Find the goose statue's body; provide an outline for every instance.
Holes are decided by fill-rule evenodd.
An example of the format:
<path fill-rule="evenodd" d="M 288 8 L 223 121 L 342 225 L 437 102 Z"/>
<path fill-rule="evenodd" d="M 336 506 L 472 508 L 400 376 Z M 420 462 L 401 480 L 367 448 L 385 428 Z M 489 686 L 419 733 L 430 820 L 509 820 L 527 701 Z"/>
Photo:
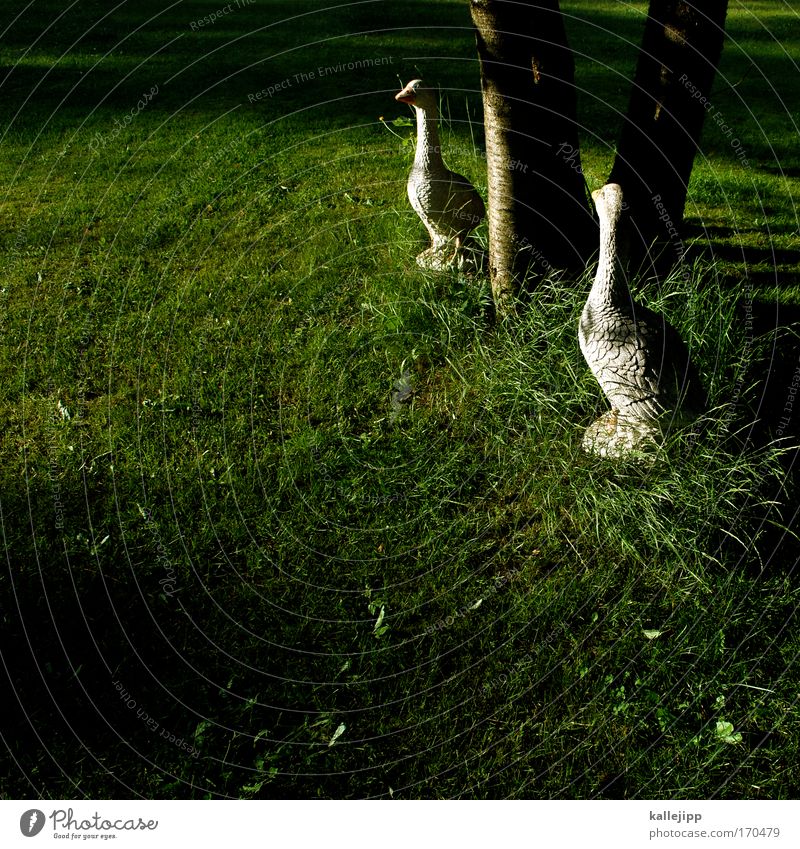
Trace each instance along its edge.
<path fill-rule="evenodd" d="M 609 457 L 619 457 L 657 442 L 664 426 L 696 416 L 705 408 L 705 393 L 691 362 L 686 347 L 676 330 L 660 315 L 634 302 L 627 284 L 619 253 L 618 229 L 623 207 L 622 189 L 616 184 L 607 184 L 592 195 L 599 216 L 600 234 L 600 253 L 595 279 L 579 322 L 579 344 L 586 361 L 613 408 L 588 427 L 582 445 L 588 451 Z"/>
<path fill-rule="evenodd" d="M 438 107 L 435 92 L 425 86 L 421 80 L 412 80 L 395 96 L 396 100 L 412 105 L 416 113 L 417 139 L 414 163 L 407 184 L 408 198 L 431 236 L 432 246 L 416 257 L 420 266 L 439 270 L 462 262 L 461 249 L 465 236 L 481 222 L 485 215 L 484 203 L 474 186 L 463 176 L 449 170 L 445 165 L 442 157 L 438 132 Z"/>

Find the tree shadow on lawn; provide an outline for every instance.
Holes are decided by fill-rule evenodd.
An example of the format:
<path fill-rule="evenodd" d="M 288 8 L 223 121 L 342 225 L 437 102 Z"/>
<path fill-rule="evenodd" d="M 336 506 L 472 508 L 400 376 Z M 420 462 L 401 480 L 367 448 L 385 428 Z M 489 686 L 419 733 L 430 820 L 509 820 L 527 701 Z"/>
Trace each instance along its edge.
<path fill-rule="evenodd" d="M 764 284 L 788 287 L 797 285 L 800 268 L 800 248 L 789 248 L 777 247 L 771 243 L 763 247 L 731 243 L 741 237 L 747 238 L 752 234 L 765 235 L 764 228 L 754 228 L 744 229 L 739 227 L 685 223 L 684 232 L 688 238 L 704 240 L 701 244 L 690 247 L 688 257 L 705 256 L 713 262 L 717 260 L 739 264 L 746 270 L 748 278 L 758 285 Z M 752 279 L 750 268 L 766 265 L 776 270 L 769 272 L 757 271 L 760 276 L 758 280 Z M 792 235 L 787 226 L 779 230 L 772 230 L 766 235 L 775 237 Z M 793 266 L 797 273 L 786 273 L 778 270 L 777 266 Z"/>
<path fill-rule="evenodd" d="M 304 120 L 357 124 L 399 107 L 391 98 L 403 79 L 429 69 L 436 84 L 473 93 L 469 96 L 479 104 L 479 73 L 468 9 L 421 0 L 410 0 L 401 7 L 384 1 L 320 10 L 314 2 L 273 2 L 264 10 L 235 10 L 212 24 L 196 25 L 218 7 L 194 2 L 166 10 L 156 2 L 128 4 L 98 24 L 98 11 L 82 3 L 62 16 L 63 4 L 51 2 L 34 15 L 22 14 L 4 36 L 6 59 L 0 67 L 0 85 L 5 97 L 6 121 L 27 135 L 36 134 L 45 122 L 73 126 L 85 119 L 92 130 L 134 110 L 143 94 L 158 85 L 158 94 L 146 109 L 170 115 L 181 110 L 219 115 L 242 104 L 267 119 L 302 111 Z M 462 98 L 454 97 L 453 112 L 463 112 Z"/>

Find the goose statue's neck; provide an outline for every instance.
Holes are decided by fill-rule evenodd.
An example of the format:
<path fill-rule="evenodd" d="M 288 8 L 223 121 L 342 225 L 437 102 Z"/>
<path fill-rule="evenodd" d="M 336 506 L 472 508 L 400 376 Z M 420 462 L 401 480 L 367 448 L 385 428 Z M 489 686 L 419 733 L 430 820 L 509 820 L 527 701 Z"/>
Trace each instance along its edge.
<path fill-rule="evenodd" d="M 621 198 L 615 195 L 608 196 L 605 188 L 593 194 L 599 218 L 600 240 L 599 260 L 593 285 L 589 297 L 595 303 L 626 303 L 630 296 L 618 245 L 618 227 L 621 215 Z"/>
<path fill-rule="evenodd" d="M 419 168 L 436 171 L 445 169 L 442 159 L 438 129 L 438 112 L 432 108 L 424 109 L 415 106 L 417 125 L 417 141 L 414 164 L 415 168 Z"/>

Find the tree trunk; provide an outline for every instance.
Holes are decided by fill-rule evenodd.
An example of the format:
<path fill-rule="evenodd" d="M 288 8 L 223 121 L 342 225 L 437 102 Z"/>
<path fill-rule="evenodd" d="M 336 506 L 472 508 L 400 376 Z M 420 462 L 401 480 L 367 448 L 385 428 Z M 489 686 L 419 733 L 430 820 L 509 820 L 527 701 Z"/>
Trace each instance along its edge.
<path fill-rule="evenodd" d="M 633 232 L 631 259 L 637 265 L 648 255 L 665 257 L 667 267 L 680 260 L 684 250 L 680 234 L 689 181 L 706 113 L 714 111 L 710 94 L 723 44 L 727 0 L 651 0 L 628 109 L 609 182 L 619 183 L 622 187 Z"/>
<path fill-rule="evenodd" d="M 541 276 L 552 268 L 582 269 L 596 247 L 596 226 L 589 206 L 580 164 L 573 55 L 569 47 L 558 0 L 516 0 L 470 0 L 481 68 L 488 178 L 489 267 L 497 313 L 505 314 L 527 271 Z"/>

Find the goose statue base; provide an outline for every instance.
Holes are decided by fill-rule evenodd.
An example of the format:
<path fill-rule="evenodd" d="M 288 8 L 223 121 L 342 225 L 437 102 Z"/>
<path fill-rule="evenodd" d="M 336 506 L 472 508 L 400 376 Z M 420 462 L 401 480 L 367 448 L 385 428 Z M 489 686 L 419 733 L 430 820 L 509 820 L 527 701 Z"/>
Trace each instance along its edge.
<path fill-rule="evenodd" d="M 612 409 L 603 414 L 585 430 L 581 445 L 585 452 L 607 459 L 639 458 L 652 457 L 655 450 L 660 446 L 662 439 L 662 431 L 655 422 L 621 417 L 618 411 Z"/>
<path fill-rule="evenodd" d="M 446 242 L 441 245 L 434 245 L 417 255 L 416 260 L 417 265 L 424 270 L 440 272 L 447 271 L 456 268 L 461 269 L 465 261 L 459 246 L 454 246 Z"/>
<path fill-rule="evenodd" d="M 468 274 L 478 271 L 481 266 L 476 250 L 469 247 L 465 248 L 461 241 L 448 241 L 441 244 L 434 245 L 417 255 L 416 264 L 422 269 L 435 272 L 444 272 L 456 270 Z"/>

